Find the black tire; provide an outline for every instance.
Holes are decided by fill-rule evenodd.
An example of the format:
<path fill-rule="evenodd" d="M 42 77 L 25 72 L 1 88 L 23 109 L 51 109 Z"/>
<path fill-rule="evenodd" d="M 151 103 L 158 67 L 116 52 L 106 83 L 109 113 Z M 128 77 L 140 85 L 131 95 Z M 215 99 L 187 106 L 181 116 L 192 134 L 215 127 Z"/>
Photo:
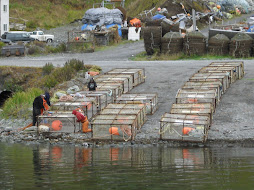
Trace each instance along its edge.
<path fill-rule="evenodd" d="M 47 39 L 47 43 L 52 43 L 53 40 L 51 39 Z"/>

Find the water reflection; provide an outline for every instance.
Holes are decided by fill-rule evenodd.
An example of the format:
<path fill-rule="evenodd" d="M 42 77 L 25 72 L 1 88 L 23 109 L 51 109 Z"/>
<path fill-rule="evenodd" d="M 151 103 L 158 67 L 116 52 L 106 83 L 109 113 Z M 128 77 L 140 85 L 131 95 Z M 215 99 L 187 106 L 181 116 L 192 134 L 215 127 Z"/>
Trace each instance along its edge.
<path fill-rule="evenodd" d="M 87 187 L 84 189 L 136 189 L 146 187 L 150 189 L 167 189 L 171 188 L 178 189 L 201 189 L 209 187 L 209 189 L 226 189 L 253 188 L 250 183 L 254 177 L 254 153 L 253 148 L 179 148 L 153 147 L 112 147 L 90 148 L 82 147 L 53 145 L 47 144 L 42 145 L 24 146 L 16 144 L 11 145 L 0 143 L 0 181 L 0 189 L 23 189 L 20 187 L 26 187 L 26 189 L 61 189 L 80 188 Z"/>

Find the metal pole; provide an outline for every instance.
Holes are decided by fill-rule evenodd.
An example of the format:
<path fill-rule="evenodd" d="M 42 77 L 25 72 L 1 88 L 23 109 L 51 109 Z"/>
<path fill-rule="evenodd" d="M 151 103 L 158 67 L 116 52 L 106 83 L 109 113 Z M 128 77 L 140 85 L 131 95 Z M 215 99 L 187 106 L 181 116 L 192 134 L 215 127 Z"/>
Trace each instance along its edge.
<path fill-rule="evenodd" d="M 195 11 L 196 10 L 192 9 L 192 13 L 193 23 L 193 31 L 196 31 L 196 22 Z"/>

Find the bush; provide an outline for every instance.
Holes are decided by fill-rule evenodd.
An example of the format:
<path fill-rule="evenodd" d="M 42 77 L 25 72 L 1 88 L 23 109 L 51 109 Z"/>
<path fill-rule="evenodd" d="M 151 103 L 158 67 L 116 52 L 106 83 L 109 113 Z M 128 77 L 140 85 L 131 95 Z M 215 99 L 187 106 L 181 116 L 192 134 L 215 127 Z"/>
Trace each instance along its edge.
<path fill-rule="evenodd" d="M 57 53 L 66 52 L 67 48 L 65 43 L 62 43 L 56 47 L 50 46 L 46 46 L 46 53 Z"/>
<path fill-rule="evenodd" d="M 77 71 L 84 70 L 85 69 L 84 62 L 76 59 L 72 59 L 70 60 L 65 63 L 65 67 L 69 67 L 69 66 L 73 68 L 73 70 L 74 68 L 76 72 Z"/>
<path fill-rule="evenodd" d="M 45 75 L 49 75 L 54 69 L 54 67 L 52 63 L 46 63 L 45 66 L 43 66 L 42 70 L 43 68 L 43 74 Z"/>
<path fill-rule="evenodd" d="M 45 82 L 44 80 L 44 86 L 50 88 L 55 87 L 58 83 L 57 79 L 53 76 L 48 76 L 44 78 Z"/>
<path fill-rule="evenodd" d="M 101 67 L 94 65 L 88 70 L 91 71 L 100 72 L 102 70 Z"/>
<path fill-rule="evenodd" d="M 5 46 L 5 43 L 1 42 L 0 43 L 0 49 Z"/>
<path fill-rule="evenodd" d="M 41 52 L 39 48 L 40 47 L 35 46 L 33 46 L 28 49 L 28 53 L 29 55 L 38 54 Z"/>
<path fill-rule="evenodd" d="M 33 43 L 35 44 L 33 45 L 43 48 L 46 46 L 46 43 L 41 41 L 35 40 Z"/>
<path fill-rule="evenodd" d="M 26 24 L 27 29 L 28 28 L 35 29 L 37 27 L 37 23 L 34 21 L 28 21 Z"/>
<path fill-rule="evenodd" d="M 18 85 L 18 81 L 14 79 L 9 79 L 11 80 L 5 80 L 4 82 L 4 86 L 3 84 L 4 89 L 8 90 L 6 91 L 18 92 L 23 90 L 22 86 Z"/>

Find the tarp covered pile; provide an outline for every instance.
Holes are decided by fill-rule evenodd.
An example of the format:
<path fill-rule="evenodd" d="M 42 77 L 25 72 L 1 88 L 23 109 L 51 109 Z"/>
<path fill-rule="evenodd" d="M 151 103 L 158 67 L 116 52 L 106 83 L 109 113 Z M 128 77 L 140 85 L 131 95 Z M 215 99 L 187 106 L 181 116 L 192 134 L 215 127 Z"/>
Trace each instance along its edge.
<path fill-rule="evenodd" d="M 104 7 L 100 7 L 102 8 L 94 8 L 87 10 L 85 14 L 82 19 L 82 23 L 84 24 L 93 25 L 98 25 L 100 26 L 105 25 L 118 24 L 122 24 L 123 15 L 121 11 L 118 9 L 108 9 Z"/>

